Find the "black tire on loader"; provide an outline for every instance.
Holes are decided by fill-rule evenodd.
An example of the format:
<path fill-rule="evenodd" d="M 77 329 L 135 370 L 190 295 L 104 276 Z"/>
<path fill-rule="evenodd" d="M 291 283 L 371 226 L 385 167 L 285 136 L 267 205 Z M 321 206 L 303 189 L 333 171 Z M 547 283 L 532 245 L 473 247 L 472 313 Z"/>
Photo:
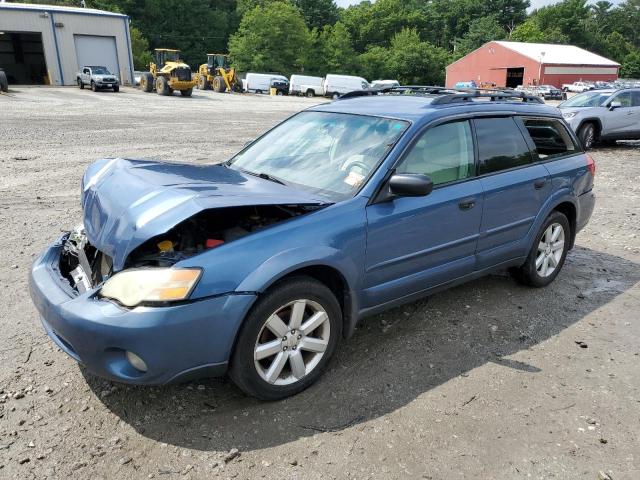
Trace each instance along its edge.
<path fill-rule="evenodd" d="M 215 76 L 213 82 L 212 86 L 214 91 L 218 93 L 224 93 L 226 90 L 226 86 L 224 81 L 222 77 L 220 76 Z"/>
<path fill-rule="evenodd" d="M 0 71 L 0 91 L 4 92 L 8 92 L 8 80 L 5 72 L 1 70 Z"/>
<path fill-rule="evenodd" d="M 167 78 L 163 76 L 158 76 L 156 79 L 155 85 L 157 94 L 165 96 L 168 96 L 172 94 L 172 91 L 169 86 Z"/>
<path fill-rule="evenodd" d="M 190 97 L 192 96 L 193 88 L 191 88 L 184 90 L 180 90 L 181 95 L 185 97 Z"/>
<path fill-rule="evenodd" d="M 201 74 L 198 80 L 198 89 L 202 90 L 206 90 L 209 89 L 209 83 L 206 76 Z"/>
<path fill-rule="evenodd" d="M 148 93 L 152 91 L 154 88 L 154 80 L 153 76 L 150 72 L 146 72 L 142 74 L 140 81 L 140 87 L 143 91 Z"/>

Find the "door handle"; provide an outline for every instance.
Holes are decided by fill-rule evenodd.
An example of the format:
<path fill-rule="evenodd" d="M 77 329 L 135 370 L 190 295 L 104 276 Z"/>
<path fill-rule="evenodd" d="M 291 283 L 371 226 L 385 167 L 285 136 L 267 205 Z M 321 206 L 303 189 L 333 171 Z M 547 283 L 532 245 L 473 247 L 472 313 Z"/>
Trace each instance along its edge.
<path fill-rule="evenodd" d="M 459 206 L 460 210 L 468 210 L 472 209 L 475 205 L 475 198 L 469 198 L 467 199 L 462 200 L 459 202 Z"/>
<path fill-rule="evenodd" d="M 546 184 L 547 180 L 545 179 L 539 179 L 541 180 L 536 180 L 534 183 L 534 188 L 538 190 L 543 188 Z"/>

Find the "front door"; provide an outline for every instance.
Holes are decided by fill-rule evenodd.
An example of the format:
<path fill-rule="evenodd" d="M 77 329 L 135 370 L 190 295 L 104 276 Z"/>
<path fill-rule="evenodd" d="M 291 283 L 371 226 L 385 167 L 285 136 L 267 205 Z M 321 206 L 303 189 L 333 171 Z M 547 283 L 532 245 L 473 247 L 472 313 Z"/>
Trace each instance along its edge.
<path fill-rule="evenodd" d="M 427 196 L 399 198 L 367 206 L 367 245 L 365 271 L 364 307 L 376 306 L 424 290 L 470 273 L 474 270 L 476 246 L 482 214 L 483 191 L 480 181 L 475 178 L 474 150 L 470 122 L 466 120 L 443 124 L 430 128 L 419 137 L 396 168 L 396 173 L 415 173 L 428 175 L 434 183 L 434 191 Z"/>

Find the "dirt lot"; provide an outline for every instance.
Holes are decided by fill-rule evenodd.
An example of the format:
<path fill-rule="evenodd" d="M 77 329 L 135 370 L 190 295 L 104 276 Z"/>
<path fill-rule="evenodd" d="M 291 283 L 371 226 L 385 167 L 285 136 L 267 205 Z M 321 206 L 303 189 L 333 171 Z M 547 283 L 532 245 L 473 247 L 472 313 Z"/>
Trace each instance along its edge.
<path fill-rule="evenodd" d="M 366 320 L 349 342 L 343 344 L 322 381 L 302 394 L 282 402 L 262 403 L 246 397 L 224 378 L 161 388 L 127 387 L 90 376 L 46 338 L 27 291 L 27 274 L 34 256 L 64 229 L 79 223 L 79 183 L 84 168 L 97 157 L 112 156 L 170 159 L 203 163 L 226 158 L 253 137 L 288 115 L 314 103 L 307 99 L 234 96 L 197 92 L 192 99 L 160 97 L 125 88 L 118 94 L 65 88 L 16 88 L 8 95 L 0 95 L 0 220 L 5 240 L 0 251 L 0 478 L 292 478 L 309 479 L 346 478 L 595 479 L 603 470 L 616 480 L 640 479 L 640 143 L 593 151 L 597 164 L 597 209 L 588 228 L 580 234 L 563 272 L 552 286 L 541 290 L 523 289 L 503 274 L 489 277 Z"/>

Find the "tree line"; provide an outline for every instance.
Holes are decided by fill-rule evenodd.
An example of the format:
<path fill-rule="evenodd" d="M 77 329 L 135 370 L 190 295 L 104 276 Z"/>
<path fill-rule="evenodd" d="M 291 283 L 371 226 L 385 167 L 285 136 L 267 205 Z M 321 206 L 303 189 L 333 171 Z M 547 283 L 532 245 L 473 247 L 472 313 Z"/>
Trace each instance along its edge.
<path fill-rule="evenodd" d="M 505 40 L 576 45 L 621 63 L 621 77 L 640 78 L 640 0 L 626 0 L 617 5 L 604 0 L 591 4 L 584 0 L 566 0 L 528 12 L 529 0 L 389 0 L 365 1 L 347 8 L 339 8 L 333 0 L 86 0 L 87 7 L 125 13 L 131 17 L 134 62 L 137 69 L 144 69 L 150 60 L 152 48 L 176 48 L 182 50 L 185 61 L 194 67 L 205 61 L 207 53 L 230 53 L 233 63 L 241 72 L 252 71 L 278 72 L 287 75 L 298 73 L 323 76 L 327 73 L 358 74 L 368 79 L 393 78 L 404 84 L 440 84 L 444 82 L 445 66 L 491 40 Z M 36 0 L 36 3 L 54 3 L 78 6 L 73 0 Z"/>

